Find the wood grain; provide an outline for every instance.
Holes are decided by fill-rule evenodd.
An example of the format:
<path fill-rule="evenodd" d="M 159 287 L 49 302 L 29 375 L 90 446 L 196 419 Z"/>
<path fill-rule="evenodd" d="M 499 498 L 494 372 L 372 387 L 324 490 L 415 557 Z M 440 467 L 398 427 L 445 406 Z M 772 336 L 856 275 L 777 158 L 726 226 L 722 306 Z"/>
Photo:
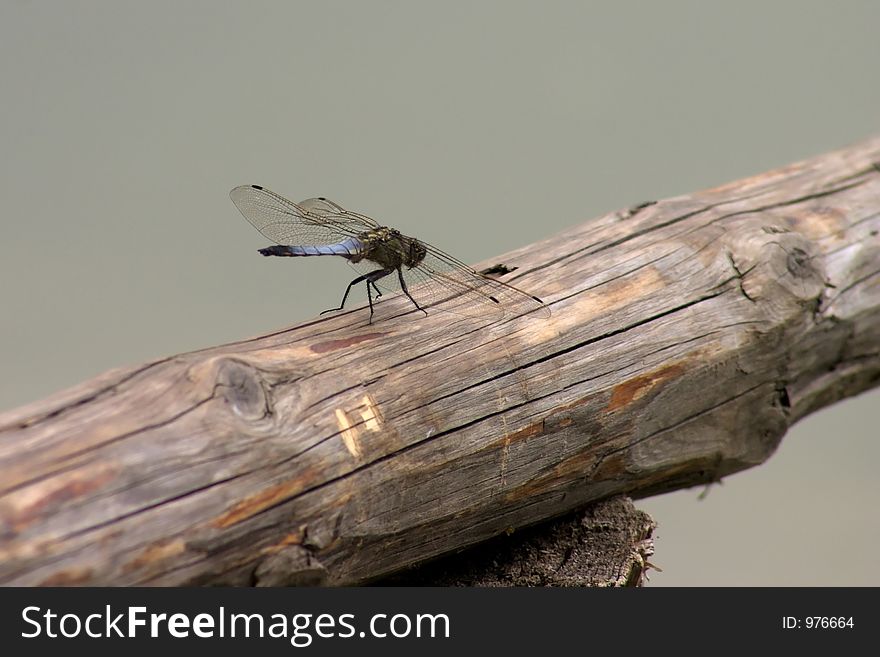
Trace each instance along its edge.
<path fill-rule="evenodd" d="M 553 317 L 464 318 L 430 310 L 427 318 L 400 300 L 382 300 L 372 326 L 363 308 L 325 317 L 261 337 L 106 373 L 56 396 L 0 416 L 0 583 L 24 585 L 357 584 L 617 494 L 637 496 L 708 482 L 762 462 L 774 451 L 789 425 L 812 411 L 878 384 L 880 371 L 880 142 L 876 140 L 724 186 L 610 214 L 491 261 L 518 268 L 503 279 L 545 299 Z"/>

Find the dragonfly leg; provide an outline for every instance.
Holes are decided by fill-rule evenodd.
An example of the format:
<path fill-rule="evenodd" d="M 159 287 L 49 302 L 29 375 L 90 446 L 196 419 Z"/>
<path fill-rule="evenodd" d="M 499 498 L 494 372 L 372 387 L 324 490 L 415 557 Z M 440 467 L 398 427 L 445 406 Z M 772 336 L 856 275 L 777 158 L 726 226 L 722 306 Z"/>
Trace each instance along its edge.
<path fill-rule="evenodd" d="M 376 290 L 377 299 L 381 297 L 381 293 L 375 285 L 375 281 L 380 279 L 388 275 L 394 271 L 393 269 L 382 269 L 371 272 L 362 278 L 366 278 L 368 298 L 370 313 L 369 323 L 371 324 L 374 311 L 373 302 L 370 286 L 372 285 L 374 290 Z"/>
<path fill-rule="evenodd" d="M 352 287 L 367 279 L 369 275 L 362 275 L 349 283 L 344 294 L 341 302 L 339 307 L 328 309 L 321 312 L 320 314 L 342 310 Z"/>
<path fill-rule="evenodd" d="M 377 298 L 382 296 L 374 282 L 392 273 L 395 269 L 379 269 L 360 276 L 351 281 L 347 287 L 339 307 L 324 310 L 320 314 L 342 310 L 352 287 L 362 282 L 366 281 L 367 285 L 368 299 L 370 307 L 370 324 L 373 316 L 373 302 L 370 284 L 376 290 Z"/>
<path fill-rule="evenodd" d="M 409 293 L 408 288 L 402 274 L 402 270 L 398 266 L 397 272 L 400 284 L 402 289 L 404 293 L 410 300 L 414 304 L 417 309 L 423 312 L 426 316 L 428 315 L 427 311 L 422 308 Z"/>

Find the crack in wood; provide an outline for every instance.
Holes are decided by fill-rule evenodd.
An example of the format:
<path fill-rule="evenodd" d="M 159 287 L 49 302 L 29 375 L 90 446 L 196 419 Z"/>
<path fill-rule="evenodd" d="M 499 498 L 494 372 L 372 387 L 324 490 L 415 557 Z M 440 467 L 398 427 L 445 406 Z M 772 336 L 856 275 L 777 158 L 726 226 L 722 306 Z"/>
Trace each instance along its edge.
<path fill-rule="evenodd" d="M 151 362 L 133 370 L 123 376 L 119 380 L 100 388 L 77 400 L 66 403 L 51 411 L 36 415 L 23 422 L 17 423 L 14 427 L 0 423 L 0 433 L 11 428 L 22 429 L 34 428 L 46 421 L 55 419 L 70 411 L 98 400 L 107 394 L 118 389 L 137 376 L 153 368 L 175 359 L 177 357 L 170 357 Z"/>
<path fill-rule="evenodd" d="M 117 442 L 128 439 L 139 434 L 152 431 L 175 422 L 213 399 L 212 395 L 162 421 L 142 426 L 137 429 L 124 433 L 102 442 L 95 444 L 83 449 L 65 454 L 63 462 L 67 462 L 78 457 L 83 456 Z M 78 466 L 75 462 L 67 467 L 59 468 L 39 476 L 19 483 L 11 487 L 0 490 L 0 496 L 5 496 L 16 492 L 31 485 L 38 484 L 51 477 L 66 473 Z"/>
<path fill-rule="evenodd" d="M 738 288 L 743 296 L 752 303 L 756 303 L 756 299 L 749 295 L 744 286 L 743 282 L 747 274 L 754 270 L 757 264 L 751 266 L 744 272 L 740 270 L 735 261 L 734 255 L 730 250 L 726 250 L 726 255 L 736 275 L 735 278 L 738 279 Z"/>

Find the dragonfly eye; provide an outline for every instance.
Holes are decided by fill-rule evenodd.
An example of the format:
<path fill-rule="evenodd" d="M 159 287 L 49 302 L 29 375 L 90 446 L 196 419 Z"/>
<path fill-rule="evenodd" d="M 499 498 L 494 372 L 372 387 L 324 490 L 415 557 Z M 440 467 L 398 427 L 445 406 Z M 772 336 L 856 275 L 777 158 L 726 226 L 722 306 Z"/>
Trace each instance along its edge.
<path fill-rule="evenodd" d="M 413 263 L 409 267 L 418 265 L 423 260 L 427 253 L 425 246 L 417 240 L 413 239 L 410 243 L 409 254 L 409 262 Z"/>

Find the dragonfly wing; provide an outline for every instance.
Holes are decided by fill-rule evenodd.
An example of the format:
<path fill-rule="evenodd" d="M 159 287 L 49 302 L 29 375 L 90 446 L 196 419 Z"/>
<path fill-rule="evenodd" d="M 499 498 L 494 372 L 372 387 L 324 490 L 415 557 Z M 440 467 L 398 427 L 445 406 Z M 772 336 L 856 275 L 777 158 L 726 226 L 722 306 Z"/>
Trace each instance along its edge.
<path fill-rule="evenodd" d="M 325 215 L 330 214 L 346 214 L 347 212 L 343 207 L 324 197 L 317 197 L 303 200 L 298 203 L 300 207 L 312 212 Z"/>
<path fill-rule="evenodd" d="M 550 316 L 550 310 L 540 299 L 503 282 L 480 274 L 462 262 L 426 244 L 427 254 L 419 265 L 411 269 L 403 268 L 402 273 L 410 294 L 422 308 L 436 307 L 442 310 L 465 316 L 487 316 L 519 315 L 532 312 L 543 317 Z M 397 272 L 377 280 L 376 284 L 384 293 L 397 294 L 402 291 Z M 367 261 L 349 264 L 362 274 L 378 268 L 377 264 Z"/>
<path fill-rule="evenodd" d="M 504 315 L 514 316 L 530 313 L 549 318 L 550 310 L 540 299 L 504 282 L 481 274 L 462 262 L 429 245 L 426 245 L 427 255 L 415 269 L 403 272 L 406 279 L 408 275 L 419 282 L 416 287 L 419 294 L 424 294 L 439 303 L 438 308 L 467 316 L 481 315 L 487 312 L 499 312 Z"/>
<path fill-rule="evenodd" d="M 230 193 L 230 198 L 245 218 L 266 238 L 280 245 L 323 245 L 336 243 L 375 227 L 375 222 L 366 222 L 363 215 L 349 213 L 336 204 L 325 199 L 310 199 L 302 204 L 295 203 L 269 190 L 256 185 L 245 185 L 234 188 Z M 320 200 L 321 204 L 311 203 Z"/>

